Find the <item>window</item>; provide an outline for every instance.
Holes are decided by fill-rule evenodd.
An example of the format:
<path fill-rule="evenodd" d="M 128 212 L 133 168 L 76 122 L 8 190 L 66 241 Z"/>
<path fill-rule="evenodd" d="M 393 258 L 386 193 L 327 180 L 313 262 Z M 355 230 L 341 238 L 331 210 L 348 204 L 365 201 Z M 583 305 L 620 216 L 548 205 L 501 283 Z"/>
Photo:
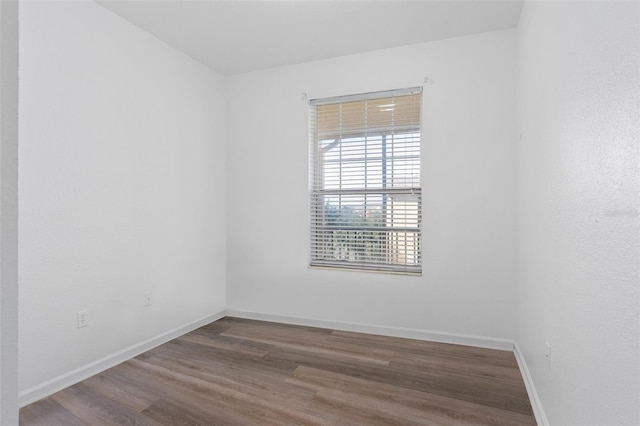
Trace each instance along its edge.
<path fill-rule="evenodd" d="M 421 274 L 421 195 L 420 162 L 421 118 L 421 87 L 314 100 L 310 102 L 310 266 L 330 267 Z"/>

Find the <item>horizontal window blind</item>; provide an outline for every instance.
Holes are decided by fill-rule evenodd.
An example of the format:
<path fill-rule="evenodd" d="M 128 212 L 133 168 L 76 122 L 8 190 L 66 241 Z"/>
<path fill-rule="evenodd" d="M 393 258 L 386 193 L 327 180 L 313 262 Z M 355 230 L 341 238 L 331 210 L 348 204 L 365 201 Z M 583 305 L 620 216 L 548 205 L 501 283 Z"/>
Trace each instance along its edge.
<path fill-rule="evenodd" d="M 420 142 L 421 138 L 421 87 L 314 100 L 310 104 L 310 265 L 419 274 L 421 270 L 420 237 L 421 225 Z"/>

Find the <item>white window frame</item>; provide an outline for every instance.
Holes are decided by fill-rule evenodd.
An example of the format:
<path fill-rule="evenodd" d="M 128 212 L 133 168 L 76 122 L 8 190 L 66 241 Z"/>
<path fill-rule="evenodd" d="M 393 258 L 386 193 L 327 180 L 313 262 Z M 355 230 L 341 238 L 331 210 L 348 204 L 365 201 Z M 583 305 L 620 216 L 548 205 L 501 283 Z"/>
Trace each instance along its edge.
<path fill-rule="evenodd" d="M 422 87 L 411 88 L 319 99 L 309 100 L 309 187 L 310 225 L 309 266 L 313 268 L 329 268 L 420 275 L 422 271 L 421 241 L 422 195 L 420 176 L 421 148 L 421 111 Z M 340 169 L 339 177 L 327 171 L 327 152 L 339 144 L 347 145 L 350 142 L 360 157 L 349 159 L 365 167 L 364 178 L 343 177 L 342 169 L 348 160 L 339 159 Z M 376 152 L 381 152 L 382 159 L 375 164 L 381 164 L 381 185 L 366 183 L 372 181 L 378 183 L 380 179 L 371 179 L 365 170 L 370 163 L 366 156 L 372 151 L 367 146 L 367 140 L 376 140 L 381 147 Z M 360 219 L 358 225 L 345 220 L 330 221 L 328 210 L 342 212 L 343 200 L 362 200 L 362 207 L 350 207 Z M 410 114 L 401 105 L 396 112 L 382 114 L 366 113 L 368 104 L 391 108 L 376 111 L 393 111 L 394 99 L 411 99 Z M 356 119 L 343 112 L 342 105 L 359 105 L 363 102 L 365 112 Z M 317 107 L 326 106 L 333 109 L 332 105 L 339 105 L 337 118 L 323 118 Z M 387 139 L 396 149 L 404 149 L 411 154 L 402 158 L 398 155 L 387 157 Z M 381 200 L 375 210 L 367 206 L 369 199 Z M 373 224 L 366 218 L 379 214 L 383 219 Z M 331 206 L 327 199 L 339 200 L 340 207 Z M 327 138 L 326 123 L 330 119 L 331 137 Z M 365 181 L 361 187 L 354 187 L 354 182 Z M 342 250 L 337 254 L 338 237 Z M 408 169 L 411 174 L 408 180 L 405 175 Z M 403 171 L 394 173 L 395 168 Z M 337 212 L 339 218 L 345 216 Z"/>

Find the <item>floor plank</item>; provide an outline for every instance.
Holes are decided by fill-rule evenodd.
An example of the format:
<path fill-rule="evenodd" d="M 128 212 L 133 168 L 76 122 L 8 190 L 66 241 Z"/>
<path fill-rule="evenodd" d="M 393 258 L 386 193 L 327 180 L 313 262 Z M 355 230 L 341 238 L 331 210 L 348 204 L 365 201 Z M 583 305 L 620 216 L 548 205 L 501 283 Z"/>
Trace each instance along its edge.
<path fill-rule="evenodd" d="M 51 398 L 46 398 L 32 404 L 26 409 L 21 410 L 19 424 L 24 425 L 43 426 L 58 425 L 79 426 L 86 425 L 83 421 L 69 411 Z"/>
<path fill-rule="evenodd" d="M 377 413 L 378 417 L 393 419 L 392 423 L 401 424 L 445 424 L 455 418 L 458 424 L 480 424 L 503 425 L 531 424 L 529 416 L 504 410 L 499 410 L 482 405 L 419 391 L 414 391 L 382 383 L 372 386 L 370 381 L 316 369 L 301 366 L 286 380 L 318 390 L 318 396 L 335 403 L 349 400 L 349 404 L 362 410 L 366 410 Z"/>
<path fill-rule="evenodd" d="M 86 380 L 21 409 L 20 425 L 74 426 L 79 425 L 248 425 L 282 424 L 331 425 L 536 425 L 530 403 L 513 353 L 479 348 L 226 317 L 153 349 Z"/>

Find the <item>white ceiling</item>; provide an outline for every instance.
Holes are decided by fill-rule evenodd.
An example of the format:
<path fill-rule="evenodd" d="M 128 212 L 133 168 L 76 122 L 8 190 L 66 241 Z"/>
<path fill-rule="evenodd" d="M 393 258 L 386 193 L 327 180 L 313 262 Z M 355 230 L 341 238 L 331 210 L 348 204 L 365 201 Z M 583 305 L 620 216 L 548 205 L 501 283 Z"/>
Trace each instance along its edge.
<path fill-rule="evenodd" d="M 290 1 L 225 1 L 203 0 L 194 1 L 176 0 L 144 1 L 101 0 L 99 4 L 223 74 L 234 74 L 398 46 L 516 27 L 524 0 L 488 0 L 356 1 L 306 0 Z"/>

